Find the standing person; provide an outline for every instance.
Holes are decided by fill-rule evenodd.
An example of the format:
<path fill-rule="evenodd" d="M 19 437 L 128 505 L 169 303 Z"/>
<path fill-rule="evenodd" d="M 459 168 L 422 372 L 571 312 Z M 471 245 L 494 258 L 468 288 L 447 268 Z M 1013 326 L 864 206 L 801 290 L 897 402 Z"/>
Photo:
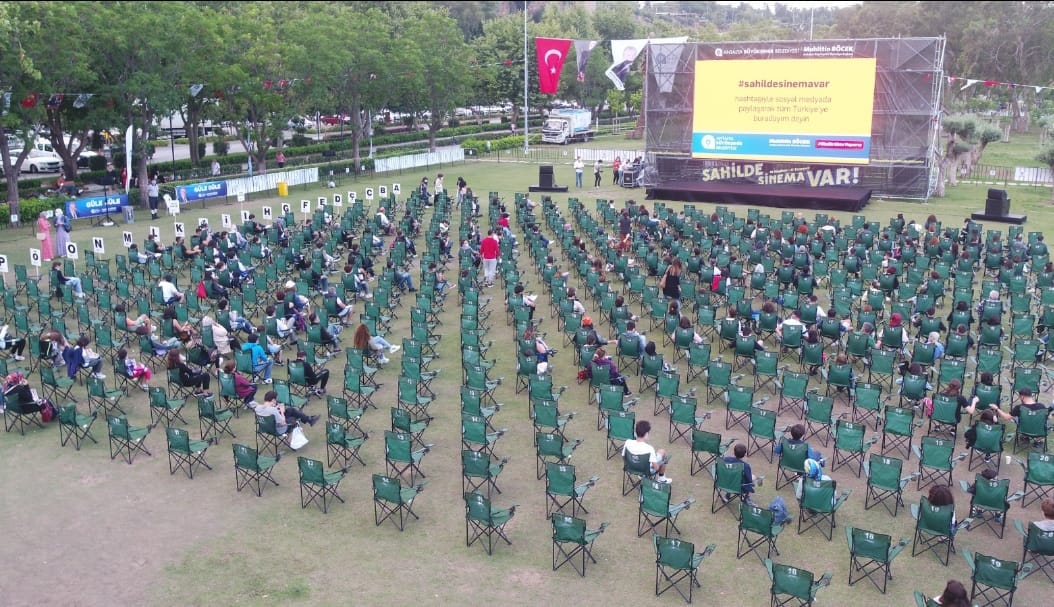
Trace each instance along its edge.
<path fill-rule="evenodd" d="M 594 188 L 600 187 L 602 178 L 601 169 L 601 161 L 599 158 L 594 161 Z"/>
<path fill-rule="evenodd" d="M 148 187 L 148 198 L 152 221 L 158 219 L 159 190 L 159 186 L 156 177 L 151 177 Z"/>
<path fill-rule="evenodd" d="M 211 174 L 214 178 L 221 175 L 221 168 L 220 164 L 217 159 L 213 159 L 211 166 Z"/>
<path fill-rule="evenodd" d="M 284 168 L 286 162 L 286 158 L 283 151 L 279 150 L 276 155 L 276 161 L 278 168 Z"/>
<path fill-rule="evenodd" d="M 500 251 L 500 243 L 492 228 L 480 244 L 480 254 L 483 262 L 484 272 L 484 286 L 488 287 L 493 286 L 494 282 L 497 265 L 497 258 Z"/>
<path fill-rule="evenodd" d="M 664 296 L 672 302 L 677 303 L 677 312 L 680 313 L 680 307 L 681 289 L 680 285 L 682 270 L 683 272 L 682 263 L 679 257 L 675 257 L 661 279 L 659 284 Z"/>
<path fill-rule="evenodd" d="M 664 449 L 656 450 L 653 446 L 646 442 L 650 435 L 651 425 L 646 419 L 636 422 L 634 431 L 635 439 L 631 439 L 624 442 L 622 454 L 624 458 L 627 452 L 636 455 L 649 455 L 651 472 L 657 475 L 657 481 L 670 484 L 673 480 L 665 475 L 666 464 L 669 460 Z"/>
<path fill-rule="evenodd" d="M 444 192 L 444 177 L 443 173 L 438 173 L 434 183 L 434 201 L 436 205 L 440 199 Z"/>
<path fill-rule="evenodd" d="M 35 235 L 40 244 L 41 255 L 41 259 L 45 261 L 50 261 L 55 257 L 54 247 L 51 235 L 51 223 L 46 216 L 45 212 L 41 211 L 36 222 L 36 231 Z"/>
<path fill-rule="evenodd" d="M 72 229 L 70 218 L 65 214 L 61 208 L 54 211 L 54 223 L 56 231 L 55 257 L 59 258 L 67 256 L 67 246 L 70 241 L 69 234 Z"/>
<path fill-rule="evenodd" d="M 580 157 L 576 157 L 573 164 L 574 169 L 575 173 L 575 179 L 576 187 L 581 188 L 583 187 L 583 180 L 584 164 Z"/>
<path fill-rule="evenodd" d="M 621 160 L 620 156 L 616 156 L 614 160 L 612 165 L 613 177 L 613 185 L 619 185 L 621 178 Z"/>

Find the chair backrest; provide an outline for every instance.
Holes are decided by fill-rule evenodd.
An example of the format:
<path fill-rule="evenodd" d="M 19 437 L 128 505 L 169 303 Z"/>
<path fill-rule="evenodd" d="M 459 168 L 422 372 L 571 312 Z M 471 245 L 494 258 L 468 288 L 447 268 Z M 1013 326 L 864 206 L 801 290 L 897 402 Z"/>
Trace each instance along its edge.
<path fill-rule="evenodd" d="M 1028 455 L 1025 476 L 1025 481 L 1031 483 L 1039 485 L 1054 485 L 1054 455 L 1037 451 L 1031 451 Z"/>
<path fill-rule="evenodd" d="M 973 565 L 972 580 L 977 584 L 1009 591 L 1016 589 L 1018 579 L 1019 563 L 1012 561 L 1000 559 L 976 552 L 973 556 Z"/>
<path fill-rule="evenodd" d="M 885 490 L 889 490 L 900 491 L 900 480 L 903 468 L 903 461 L 897 458 L 889 457 L 884 455 L 872 453 L 868 462 L 868 484 Z"/>
<path fill-rule="evenodd" d="M 837 482 L 833 480 L 809 479 L 804 479 L 802 487 L 802 494 L 800 500 L 800 507 L 817 512 L 829 512 L 833 511 L 835 497 L 837 489 Z"/>
<path fill-rule="evenodd" d="M 889 550 L 893 540 L 890 535 L 875 532 L 850 526 L 848 535 L 851 539 L 851 551 L 855 556 L 882 562 L 887 562 L 889 558 Z"/>
<path fill-rule="evenodd" d="M 558 542 L 573 542 L 582 544 L 586 543 L 586 522 L 587 521 L 558 512 L 554 512 L 551 517 L 553 532 L 553 541 Z"/>
<path fill-rule="evenodd" d="M 1002 511 L 1007 508 L 1006 504 L 1009 491 L 1010 480 L 1007 478 L 990 480 L 985 478 L 980 474 L 976 474 L 974 484 L 974 494 L 970 505 L 989 509 Z"/>
<path fill-rule="evenodd" d="M 740 503 L 740 529 L 756 533 L 767 536 L 773 536 L 774 518 L 774 512 L 768 508 L 762 508 L 742 500 Z"/>
<path fill-rule="evenodd" d="M 951 470 L 951 460 L 955 446 L 955 441 L 928 435 L 922 437 L 921 444 L 921 451 L 920 464 L 924 467 L 935 468 L 943 470 Z"/>
<path fill-rule="evenodd" d="M 745 464 L 742 462 L 729 462 L 721 460 L 717 462 L 715 467 L 716 473 L 715 483 L 718 490 L 730 493 L 738 494 L 742 493 L 743 473 Z"/>
<path fill-rule="evenodd" d="M 1005 428 L 1001 423 L 991 424 L 981 422 L 976 425 L 976 438 L 974 444 L 974 448 L 979 451 L 987 453 L 992 453 L 1001 452 L 1003 447 L 1003 439 Z"/>
<path fill-rule="evenodd" d="M 639 505 L 641 511 L 652 515 L 666 517 L 669 513 L 669 509 L 672 496 L 672 485 L 669 483 L 665 483 L 649 479 L 642 480 L 640 488 Z"/>
<path fill-rule="evenodd" d="M 403 487 L 398 479 L 389 477 L 379 474 L 372 474 L 372 481 L 374 498 L 387 502 L 397 504 L 403 503 L 402 492 Z"/>
<path fill-rule="evenodd" d="M 950 535 L 952 521 L 955 514 L 955 509 L 954 504 L 942 506 L 936 506 L 931 504 L 926 496 L 922 496 L 920 502 L 919 509 L 918 528 L 932 534 L 946 536 Z"/>
<path fill-rule="evenodd" d="M 492 511 L 490 500 L 478 493 L 473 492 L 465 494 L 466 514 L 469 519 L 489 525 L 493 524 L 491 511 Z"/>
<path fill-rule="evenodd" d="M 120 416 L 107 416 L 107 422 L 110 434 L 113 437 L 121 439 L 130 440 L 130 436 L 129 425 L 126 417 L 122 415 Z"/>
<path fill-rule="evenodd" d="M 779 462 L 779 467 L 798 472 L 804 472 L 804 461 L 808 459 L 809 445 L 804 442 L 792 442 L 788 438 L 784 437 L 780 439 L 781 451 Z"/>
<path fill-rule="evenodd" d="M 183 453 L 190 453 L 190 441 L 189 434 L 186 430 L 169 426 L 166 429 L 166 433 L 169 451 L 173 451 Z"/>
<path fill-rule="evenodd" d="M 320 461 L 300 456 L 298 459 L 298 467 L 301 483 L 320 485 L 327 485 L 323 464 Z"/>
<path fill-rule="evenodd" d="M 573 495 L 575 491 L 576 475 L 575 467 L 567 464 L 548 462 L 545 467 L 546 471 L 546 492 L 549 494 L 568 496 Z"/>
<path fill-rule="evenodd" d="M 814 573 L 797 567 L 766 561 L 766 565 L 770 567 L 772 579 L 771 592 L 775 595 L 789 595 L 805 601 L 811 601 L 813 597 L 813 591 Z"/>
<path fill-rule="evenodd" d="M 656 561 L 660 565 L 674 569 L 687 570 L 692 570 L 696 569 L 695 560 L 695 549 L 693 543 L 677 539 L 660 536 L 656 534 L 652 537 L 656 552 Z"/>
<path fill-rule="evenodd" d="M 385 431 L 385 450 L 386 458 L 393 461 L 408 462 L 412 460 L 412 438 L 410 434 L 398 432 Z"/>
<path fill-rule="evenodd" d="M 642 454 L 635 454 L 626 450 L 623 456 L 624 465 L 623 468 L 626 473 L 639 475 L 647 477 L 651 475 L 651 471 L 650 454 L 646 453 Z"/>
<path fill-rule="evenodd" d="M 836 423 L 835 428 L 835 447 L 837 450 L 853 452 L 862 452 L 866 427 L 864 423 L 851 422 L 840 418 Z"/>

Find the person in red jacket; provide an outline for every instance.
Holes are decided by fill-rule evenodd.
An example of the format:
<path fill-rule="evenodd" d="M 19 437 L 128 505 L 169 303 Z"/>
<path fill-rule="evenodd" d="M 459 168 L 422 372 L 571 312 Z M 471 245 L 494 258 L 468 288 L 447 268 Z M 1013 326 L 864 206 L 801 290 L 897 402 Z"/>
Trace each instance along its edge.
<path fill-rule="evenodd" d="M 484 284 L 489 287 L 493 285 L 497 266 L 497 260 L 500 249 L 500 244 L 498 239 L 493 230 L 488 230 L 488 235 L 482 239 L 480 246 L 480 255 L 483 261 L 484 273 Z"/>

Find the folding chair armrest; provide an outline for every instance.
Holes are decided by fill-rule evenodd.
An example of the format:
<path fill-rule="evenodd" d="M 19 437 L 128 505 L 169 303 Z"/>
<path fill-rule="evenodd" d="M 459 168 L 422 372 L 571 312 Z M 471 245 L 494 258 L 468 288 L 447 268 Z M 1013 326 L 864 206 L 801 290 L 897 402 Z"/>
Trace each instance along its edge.
<path fill-rule="evenodd" d="M 900 486 L 902 490 L 907 484 L 921 476 L 920 472 L 916 471 L 900 479 Z"/>
<path fill-rule="evenodd" d="M 765 567 L 770 581 L 774 581 L 773 563 L 771 559 L 767 558 L 764 562 Z"/>
<path fill-rule="evenodd" d="M 753 403 L 752 402 L 752 407 L 758 407 L 769 401 L 772 397 L 766 396 L 758 400 Z"/>
<path fill-rule="evenodd" d="M 1025 494 L 1023 490 L 1019 490 L 1014 493 L 1008 497 L 1006 501 L 1009 502 L 1015 501 L 1023 498 Z"/>
<path fill-rule="evenodd" d="M 640 400 L 637 396 L 627 401 L 624 402 L 623 405 L 624 410 L 628 410 L 629 408 L 634 406 L 638 404 Z"/>
<path fill-rule="evenodd" d="M 964 460 L 968 458 L 969 454 L 969 452 L 963 452 L 958 455 L 954 458 L 953 458 L 951 463 L 954 465 L 954 464 Z"/>
<path fill-rule="evenodd" d="M 919 511 L 919 505 L 914 503 L 910 504 L 910 509 L 913 519 L 918 520 L 920 512 Z"/>
<path fill-rule="evenodd" d="M 721 452 L 724 452 L 728 450 L 735 441 L 737 439 L 733 438 L 725 442 L 720 445 L 721 449 Z"/>
<path fill-rule="evenodd" d="M 912 445 L 911 448 L 912 451 L 921 461 L 922 457 L 922 453 L 920 447 L 917 445 Z"/>
<path fill-rule="evenodd" d="M 890 547 L 887 556 L 887 561 L 891 561 L 895 559 L 898 554 L 906 547 L 909 542 L 908 538 L 901 538 L 898 542 Z"/>
<path fill-rule="evenodd" d="M 964 493 L 969 493 L 969 485 L 967 481 L 965 480 L 960 480 L 959 483 L 960 487 Z"/>
<path fill-rule="evenodd" d="M 848 498 L 852 494 L 852 489 L 847 489 L 840 494 L 837 498 L 832 508 L 833 510 L 837 510 Z"/>
<path fill-rule="evenodd" d="M 706 547 L 702 553 L 700 553 L 700 557 L 704 559 L 710 556 L 716 549 L 717 545 L 715 544 L 711 544 Z"/>
<path fill-rule="evenodd" d="M 963 548 L 962 553 L 963 557 L 972 574 L 974 571 L 975 573 L 976 565 L 974 555 L 969 549 Z"/>
<path fill-rule="evenodd" d="M 830 572 L 825 572 L 815 583 L 814 581 L 812 588 L 813 592 L 826 587 L 830 584 L 833 574 Z"/>
<path fill-rule="evenodd" d="M 879 439 L 877 435 L 874 435 L 870 437 L 864 442 L 865 447 L 869 447 L 872 446 L 877 443 Z"/>
<path fill-rule="evenodd" d="M 845 526 L 845 533 L 848 547 L 851 553 L 853 549 L 853 532 L 854 528 L 850 526 Z"/>
<path fill-rule="evenodd" d="M 1035 568 L 1036 564 L 1035 562 L 1029 562 L 1020 566 L 1016 576 L 1016 581 L 1020 581 L 1022 580 L 1032 573 Z"/>

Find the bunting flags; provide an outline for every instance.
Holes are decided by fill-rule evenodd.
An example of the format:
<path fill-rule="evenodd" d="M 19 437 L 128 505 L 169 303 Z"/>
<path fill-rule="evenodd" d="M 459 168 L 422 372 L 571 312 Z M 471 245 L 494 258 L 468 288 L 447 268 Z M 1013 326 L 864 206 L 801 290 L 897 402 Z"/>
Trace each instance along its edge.
<path fill-rule="evenodd" d="M 649 50 L 650 66 L 651 72 L 658 86 L 660 93 L 668 93 L 672 92 L 677 63 L 678 63 L 684 46 L 680 44 L 657 44 L 653 42 Z"/>
<path fill-rule="evenodd" d="M 1054 89 L 1054 86 L 1036 85 L 1005 82 L 988 79 L 982 79 L 968 78 L 953 76 L 947 76 L 946 79 L 949 86 L 958 81 L 963 83 L 959 90 L 962 91 L 976 84 L 980 83 L 989 88 L 1000 86 L 1005 86 L 1012 90 L 1019 88 L 1032 88 L 1037 95 L 1046 89 Z"/>
<path fill-rule="evenodd" d="M 591 53 L 598 43 L 598 41 L 584 40 L 574 40 L 573 42 L 576 54 L 577 74 L 576 78 L 578 82 L 585 82 L 585 70 Z"/>
<path fill-rule="evenodd" d="M 74 102 L 73 107 L 76 109 L 80 109 L 86 106 L 88 102 L 93 95 L 91 94 L 82 93 L 77 96 Z"/>
<path fill-rule="evenodd" d="M 191 85 L 189 89 L 189 93 L 191 97 L 196 97 L 200 93 L 204 86 L 204 84 L 200 83 Z"/>
<path fill-rule="evenodd" d="M 570 39 L 538 38 L 536 40 L 536 51 L 539 74 L 539 82 L 540 92 L 544 94 L 554 94 L 558 91 L 560 77 L 563 65 L 572 42 Z"/>
<path fill-rule="evenodd" d="M 21 102 L 21 107 L 25 109 L 31 109 L 35 107 L 37 103 L 39 97 L 39 93 L 29 93 Z"/>
<path fill-rule="evenodd" d="M 12 96 L 12 92 L 4 92 L 3 94 L 2 111 L 2 115 L 6 116 L 8 113 L 10 108 Z"/>
<path fill-rule="evenodd" d="M 49 95 L 45 105 L 46 109 L 51 110 L 56 110 L 60 108 L 63 100 L 64 96 L 63 94 L 52 94 Z"/>

